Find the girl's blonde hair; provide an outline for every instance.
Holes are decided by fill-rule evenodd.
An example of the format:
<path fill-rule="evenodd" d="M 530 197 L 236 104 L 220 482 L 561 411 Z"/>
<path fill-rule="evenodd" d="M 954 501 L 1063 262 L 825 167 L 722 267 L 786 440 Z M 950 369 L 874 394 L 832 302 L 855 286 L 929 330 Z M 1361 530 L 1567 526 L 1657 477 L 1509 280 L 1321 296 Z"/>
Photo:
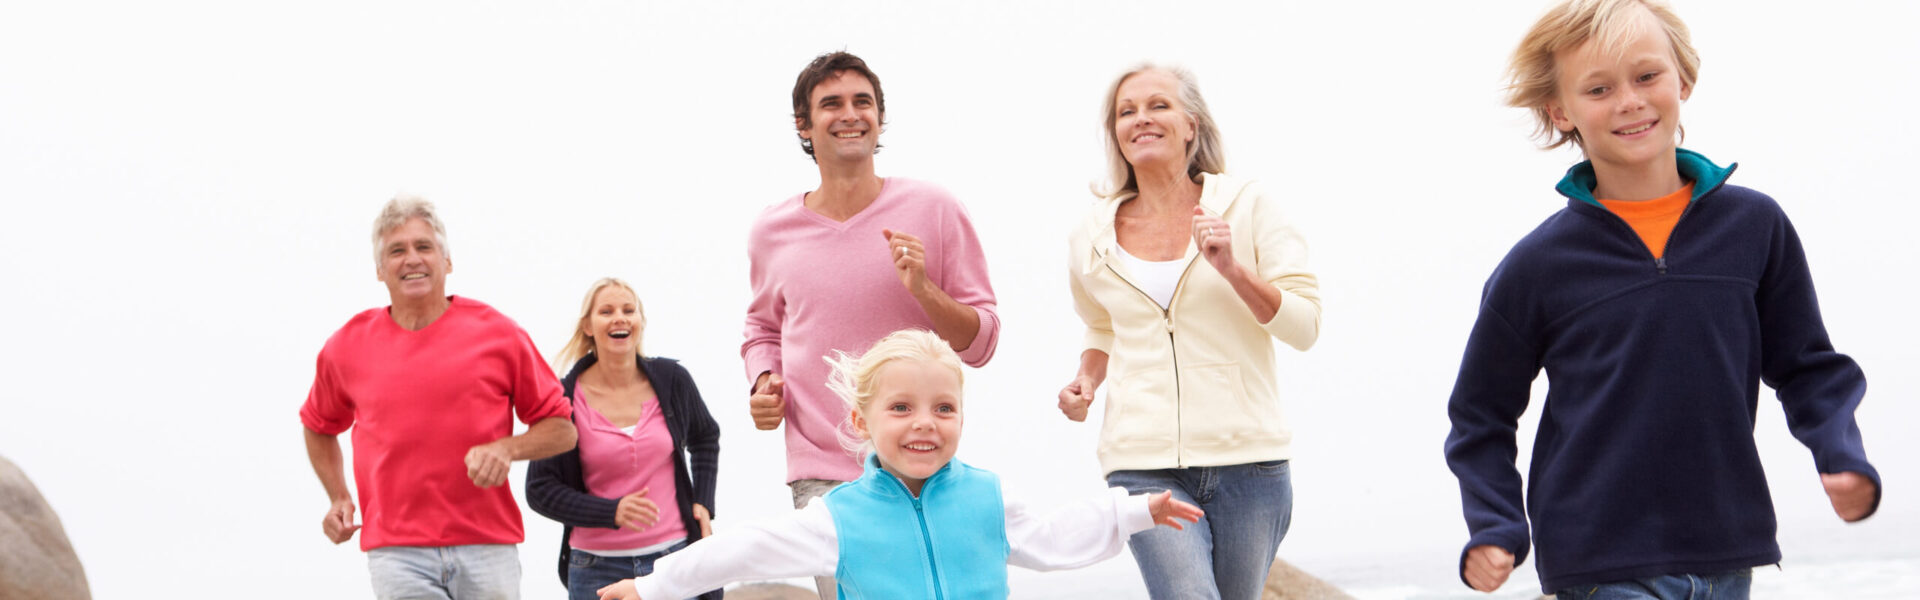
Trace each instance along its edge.
<path fill-rule="evenodd" d="M 857 357 L 838 350 L 825 359 L 832 369 L 826 386 L 839 397 L 850 411 L 864 414 L 875 395 L 875 382 L 882 366 L 898 360 L 906 360 L 932 362 L 950 369 L 964 390 L 963 362 L 948 343 L 932 332 L 918 329 L 907 329 L 890 333 Z M 871 449 L 871 442 L 858 436 L 853 429 L 850 416 L 841 424 L 839 435 L 841 445 L 850 455 L 861 456 Z"/>
<path fill-rule="evenodd" d="M 636 356 L 642 355 L 642 337 L 646 323 L 644 308 L 637 293 L 630 285 L 618 278 L 608 277 L 596 281 L 590 287 L 582 303 L 581 311 L 571 336 L 554 358 L 556 369 L 564 373 L 578 360 L 594 352 L 594 343 L 587 330 L 593 307 L 595 298 L 599 292 L 608 287 L 616 287 L 626 291 L 634 296 L 639 321 L 631 335 Z"/>
<path fill-rule="evenodd" d="M 1187 115 L 1194 120 L 1194 141 L 1187 146 L 1187 176 L 1197 182 L 1201 173 L 1225 173 L 1224 149 L 1220 135 L 1192 72 L 1181 66 L 1162 66 L 1149 62 L 1143 62 L 1122 73 L 1108 88 L 1102 107 L 1102 128 L 1109 168 L 1107 181 L 1095 184 L 1093 191 L 1098 197 L 1113 198 L 1138 192 L 1138 186 L 1132 166 L 1121 151 L 1120 141 L 1115 134 L 1117 95 L 1120 87 L 1128 78 L 1147 71 L 1158 70 L 1172 75 L 1178 82 L 1177 99 Z"/>
<path fill-rule="evenodd" d="M 1506 101 L 1509 106 L 1531 109 L 1536 121 L 1536 137 L 1543 141 L 1545 149 L 1556 148 L 1570 142 L 1584 148 L 1579 131 L 1560 132 L 1553 124 L 1549 107 L 1557 98 L 1559 84 L 1555 54 L 1597 39 L 1601 52 L 1617 56 L 1631 41 L 1639 14 L 1636 8 L 1643 8 L 1658 19 L 1672 49 L 1683 89 L 1691 89 L 1697 79 L 1701 59 L 1691 43 L 1689 30 L 1668 5 L 1659 0 L 1566 0 L 1551 9 L 1534 24 L 1510 58 Z M 1678 128 L 1684 140 L 1684 126 Z"/>

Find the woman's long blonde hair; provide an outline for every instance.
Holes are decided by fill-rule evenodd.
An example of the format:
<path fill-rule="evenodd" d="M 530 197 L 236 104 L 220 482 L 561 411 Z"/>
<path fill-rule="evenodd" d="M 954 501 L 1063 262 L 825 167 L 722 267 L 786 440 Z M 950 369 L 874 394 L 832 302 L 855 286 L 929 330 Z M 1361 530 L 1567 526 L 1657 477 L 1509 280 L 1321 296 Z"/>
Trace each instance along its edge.
<path fill-rule="evenodd" d="M 636 356 L 642 356 L 642 335 L 645 329 L 646 321 L 644 306 L 638 295 L 630 285 L 618 278 L 608 277 L 596 281 L 592 284 L 583 300 L 580 313 L 571 337 L 554 357 L 555 368 L 563 373 L 567 372 L 575 362 L 594 352 L 594 343 L 587 330 L 595 299 L 598 293 L 608 287 L 617 287 L 626 291 L 634 296 L 639 319 L 632 336 Z"/>

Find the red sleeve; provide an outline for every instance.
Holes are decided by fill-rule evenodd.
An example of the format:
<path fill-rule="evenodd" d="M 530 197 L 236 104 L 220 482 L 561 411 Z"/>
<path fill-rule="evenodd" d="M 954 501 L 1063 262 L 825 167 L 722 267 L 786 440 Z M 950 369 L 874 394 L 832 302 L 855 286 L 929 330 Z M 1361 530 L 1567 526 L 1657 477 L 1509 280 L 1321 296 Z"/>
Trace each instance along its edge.
<path fill-rule="evenodd" d="M 571 418 L 571 404 L 565 400 L 561 387 L 554 373 L 541 358 L 538 350 L 526 332 L 516 326 L 515 331 L 517 343 L 513 351 L 513 387 L 511 402 L 520 421 L 530 425 L 544 419 L 554 417 Z"/>
<path fill-rule="evenodd" d="M 299 413 L 303 426 L 321 435 L 338 435 L 353 426 L 355 414 L 353 402 L 342 385 L 337 370 L 328 358 L 327 352 L 323 349 L 316 360 L 316 372 L 309 394 Z"/>

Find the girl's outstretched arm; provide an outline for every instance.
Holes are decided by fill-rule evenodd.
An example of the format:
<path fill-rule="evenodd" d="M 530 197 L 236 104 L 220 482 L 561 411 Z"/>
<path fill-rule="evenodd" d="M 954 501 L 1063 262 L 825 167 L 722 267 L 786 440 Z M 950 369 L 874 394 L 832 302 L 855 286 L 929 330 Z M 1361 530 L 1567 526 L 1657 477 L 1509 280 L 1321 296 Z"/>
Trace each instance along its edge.
<path fill-rule="evenodd" d="M 1009 564 L 1035 570 L 1057 570 L 1083 567 L 1117 555 L 1131 534 L 1154 527 L 1157 521 L 1172 523 L 1176 519 L 1194 520 L 1200 516 L 1199 508 L 1169 497 L 1143 495 L 1129 496 L 1125 489 L 1115 487 L 1102 495 L 1071 503 L 1043 513 L 1019 501 L 1009 499 L 1006 503 L 1007 534 L 1010 547 Z M 1152 508 L 1154 498 L 1160 498 L 1160 509 Z"/>
<path fill-rule="evenodd" d="M 747 525 L 705 538 L 659 560 L 652 575 L 637 579 L 622 580 L 598 590 L 602 600 L 681 600 L 739 581 L 834 575 L 837 567 L 837 539 L 832 518 L 824 502 L 817 501 L 798 511 L 769 523 Z"/>

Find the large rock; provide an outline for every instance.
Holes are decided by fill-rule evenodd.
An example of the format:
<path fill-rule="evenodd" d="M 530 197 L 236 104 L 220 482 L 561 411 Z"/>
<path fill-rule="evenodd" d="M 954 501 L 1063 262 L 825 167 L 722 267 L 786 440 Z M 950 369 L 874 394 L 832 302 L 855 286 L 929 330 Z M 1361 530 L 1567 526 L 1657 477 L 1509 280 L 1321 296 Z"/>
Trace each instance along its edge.
<path fill-rule="evenodd" d="M 1353 596 L 1349 595 L 1323 580 L 1314 577 L 1281 559 L 1275 558 L 1260 600 L 1353 600 Z"/>
<path fill-rule="evenodd" d="M 55 513 L 21 470 L 5 458 L 0 458 L 0 598 L 11 600 L 89 600 L 90 592 L 82 567 Z"/>

